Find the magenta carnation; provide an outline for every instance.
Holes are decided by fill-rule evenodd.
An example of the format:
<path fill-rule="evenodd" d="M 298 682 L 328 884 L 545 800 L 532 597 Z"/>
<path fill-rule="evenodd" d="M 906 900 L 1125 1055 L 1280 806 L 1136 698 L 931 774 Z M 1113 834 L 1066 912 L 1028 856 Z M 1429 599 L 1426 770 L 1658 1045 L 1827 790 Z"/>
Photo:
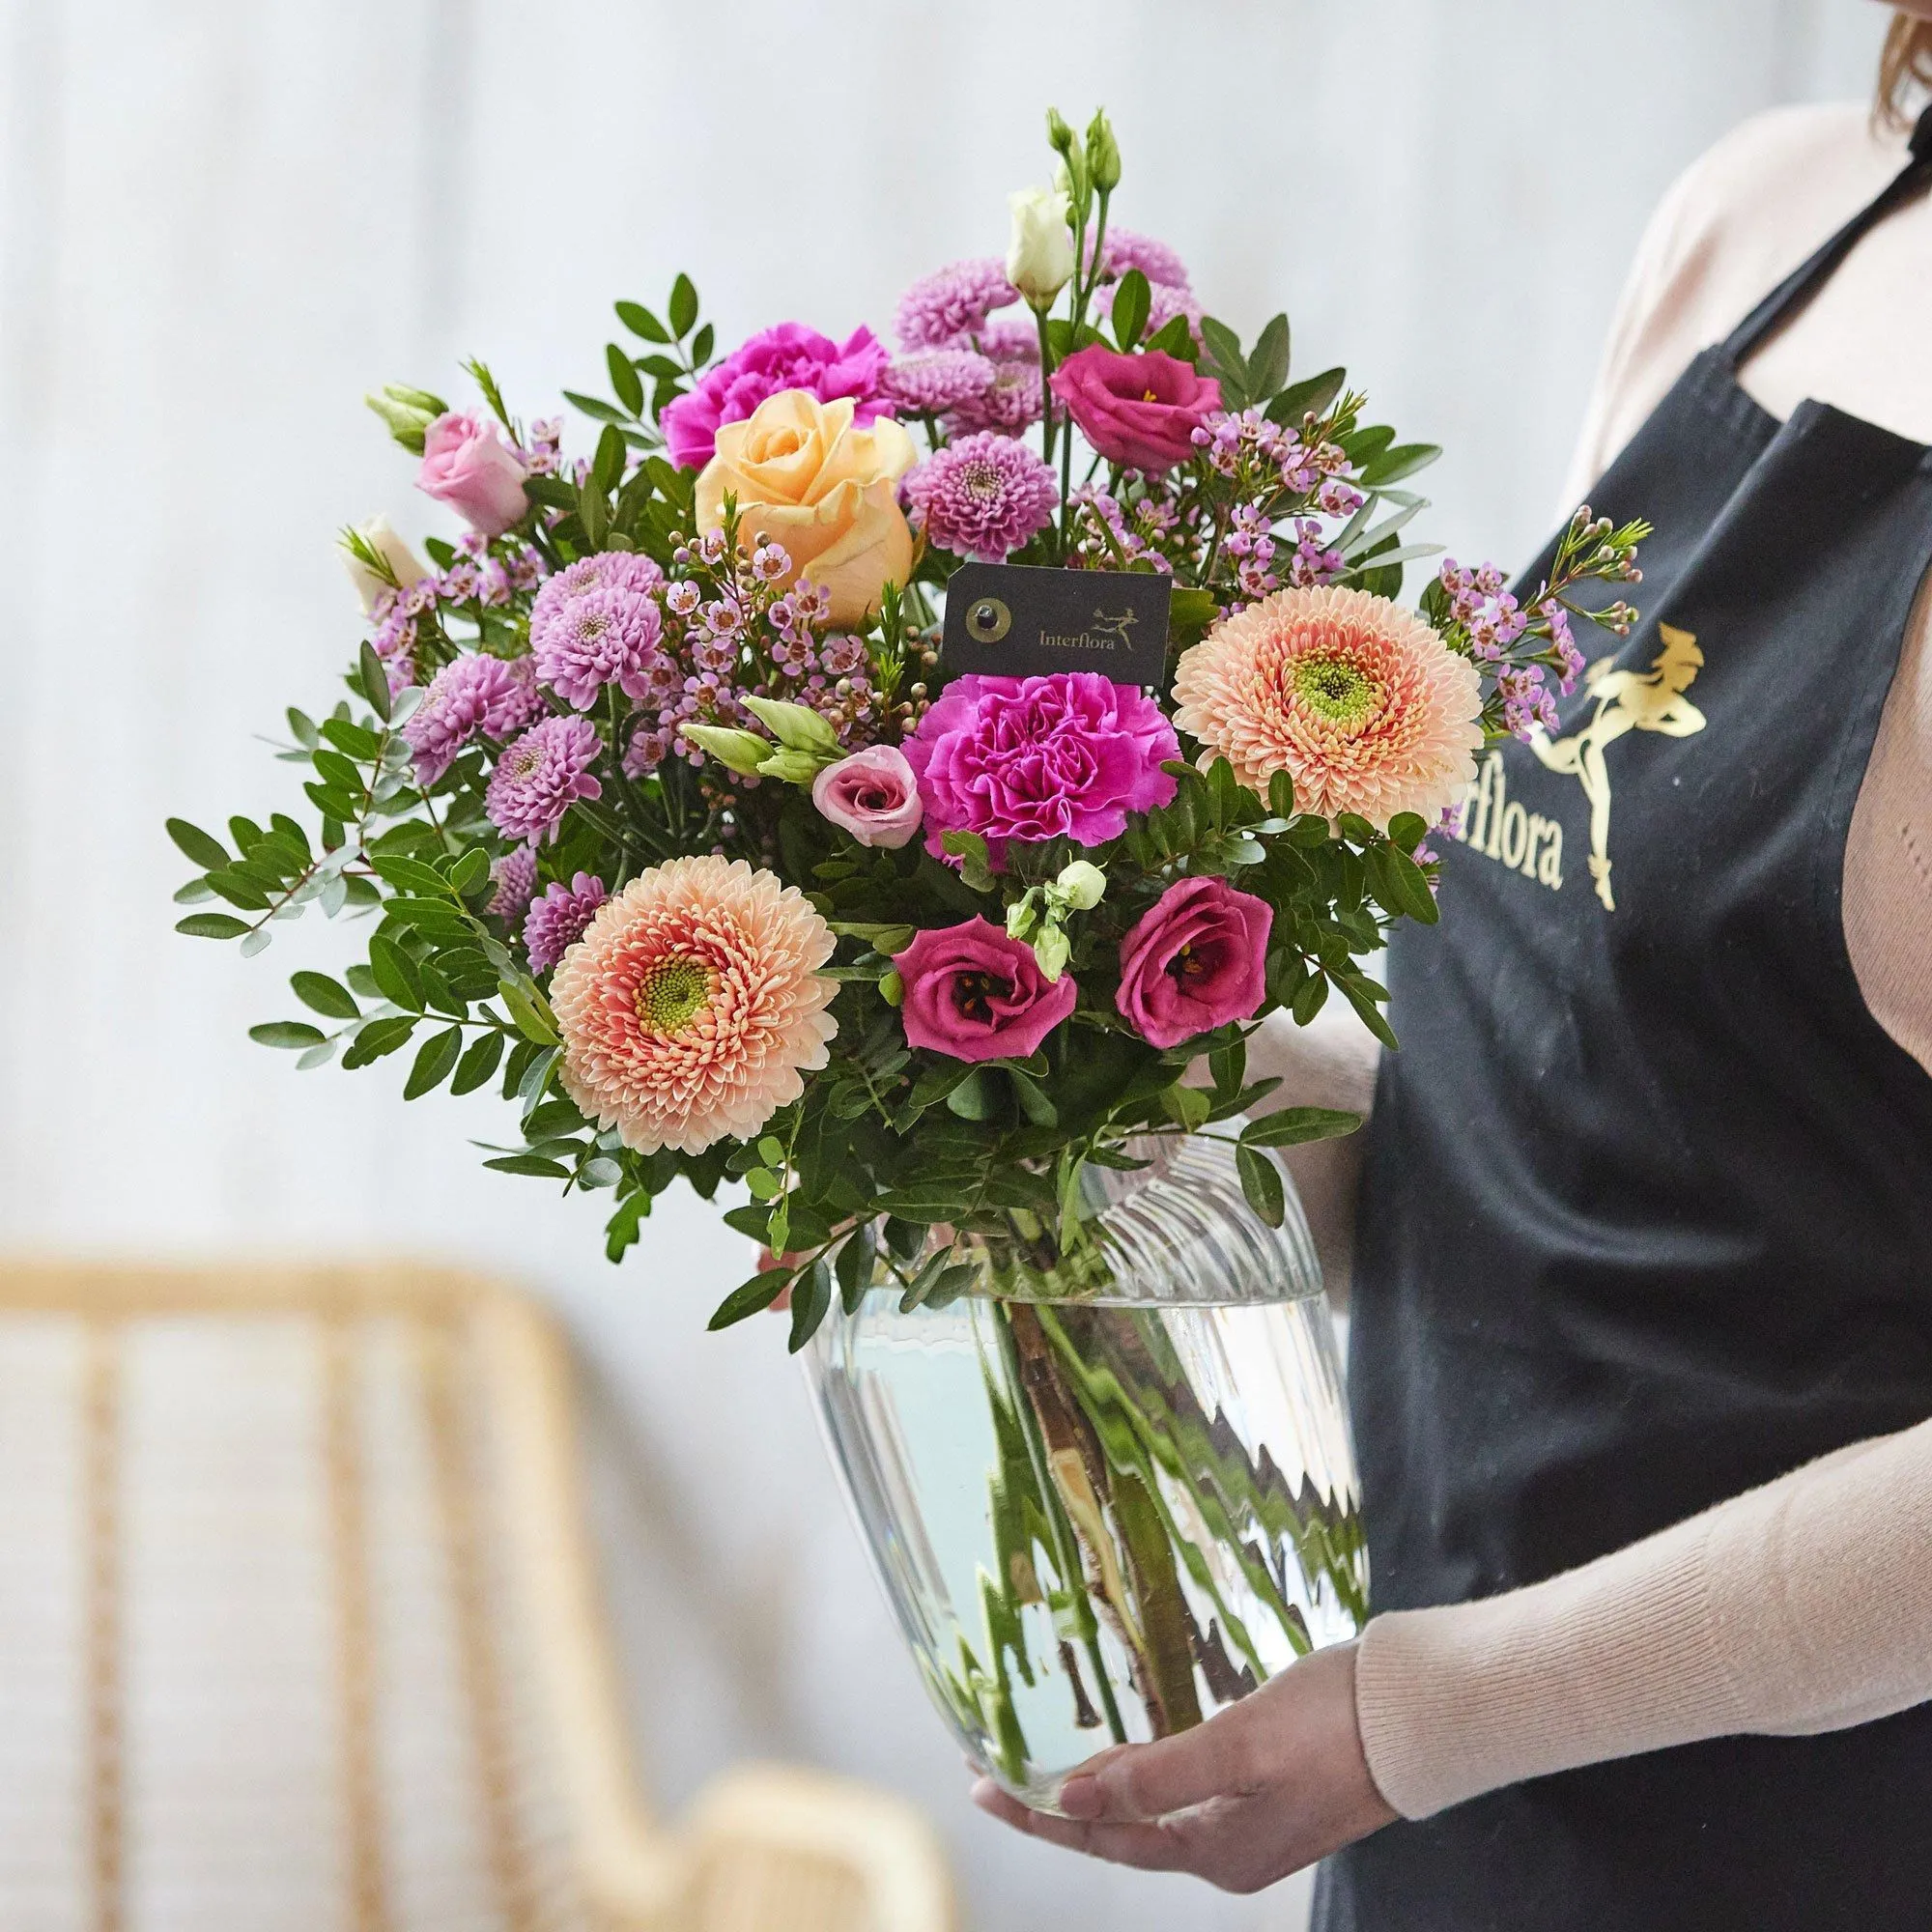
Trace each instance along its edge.
<path fill-rule="evenodd" d="M 1031 1057 L 1050 1031 L 1073 1009 L 1078 991 L 1070 975 L 1047 981 L 1031 948 L 987 920 L 975 918 L 950 928 L 919 930 L 909 947 L 893 957 L 903 985 L 902 1018 L 908 1044 L 964 1062 Z"/>
<path fill-rule="evenodd" d="M 554 966 L 587 927 L 597 909 L 606 902 L 609 893 L 601 880 L 579 870 L 569 886 L 552 882 L 542 897 L 531 904 L 524 928 L 524 940 L 532 973 L 545 972 Z"/>
<path fill-rule="evenodd" d="M 578 710 L 591 709 L 605 685 L 614 683 L 633 700 L 644 699 L 652 688 L 649 674 L 662 661 L 663 615 L 655 598 L 647 592 L 615 583 L 554 597 L 564 579 L 553 577 L 537 595 L 530 621 L 531 651 L 539 677 Z"/>
<path fill-rule="evenodd" d="M 1178 739 L 1158 705 L 1138 686 L 1116 684 L 1096 672 L 1069 672 L 1021 679 L 964 674 L 949 685 L 902 748 L 918 778 L 929 851 L 944 857 L 943 833 L 959 828 L 984 836 L 993 864 L 1002 864 L 1008 839 L 1037 841 L 1063 836 L 1089 847 L 1122 836 L 1129 813 L 1164 806 L 1174 798 L 1177 781 L 1161 767 L 1179 756 Z"/>
<path fill-rule="evenodd" d="M 934 453 L 908 475 L 902 487 L 914 527 L 923 531 L 930 543 L 962 556 L 998 563 L 1051 523 L 1058 493 L 1053 470 L 1031 447 L 1012 439 L 988 432 L 966 437 Z"/>
<path fill-rule="evenodd" d="M 790 389 L 804 389 L 823 403 L 850 397 L 855 404 L 854 423 L 864 427 L 894 408 L 881 387 L 889 354 L 867 327 L 860 327 L 841 345 L 799 323 L 789 321 L 758 333 L 707 373 L 692 392 L 670 403 L 660 418 L 671 460 L 683 468 L 701 469 L 714 455 L 716 432 L 724 424 L 745 420 L 770 396 Z"/>
<path fill-rule="evenodd" d="M 984 355 L 966 347 L 921 351 L 894 361 L 886 371 L 883 387 L 902 412 L 914 415 L 941 415 L 984 391 L 995 380 L 995 364 Z"/>
<path fill-rule="evenodd" d="M 508 661 L 478 654 L 460 657 L 436 673 L 419 705 L 403 725 L 403 736 L 412 751 L 417 782 L 429 786 L 441 778 L 460 752 L 479 733 L 500 742 L 542 714 L 543 702 L 536 690 L 534 666 L 526 659 Z"/>
<path fill-rule="evenodd" d="M 1151 1044 L 1164 1050 L 1233 1021 L 1252 1018 L 1265 998 L 1265 958 L 1273 910 L 1264 900 L 1233 888 L 1223 877 L 1185 877 L 1170 887 L 1127 933 L 1120 949 L 1121 981 L 1116 998 L 1117 1010 Z"/>
<path fill-rule="evenodd" d="M 1003 263 L 994 257 L 954 262 L 917 282 L 902 295 L 894 323 L 901 345 L 907 350 L 960 346 L 961 339 L 978 333 L 993 311 L 1019 301 L 1019 291 L 1008 280 Z"/>
<path fill-rule="evenodd" d="M 489 782 L 485 804 L 488 816 L 507 837 L 541 841 L 553 838 L 570 806 L 578 800 L 599 798 L 602 786 L 590 771 L 603 747 L 597 731 L 589 720 L 577 716 L 554 716 L 545 719 L 505 749 Z"/>

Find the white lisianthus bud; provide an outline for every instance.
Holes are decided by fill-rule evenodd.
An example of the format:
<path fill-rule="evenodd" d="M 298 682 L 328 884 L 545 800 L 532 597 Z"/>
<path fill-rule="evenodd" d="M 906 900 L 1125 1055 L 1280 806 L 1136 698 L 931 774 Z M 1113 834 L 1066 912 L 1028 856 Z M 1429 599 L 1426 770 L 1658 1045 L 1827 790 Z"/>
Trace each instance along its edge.
<path fill-rule="evenodd" d="M 344 566 L 366 612 L 370 612 L 383 593 L 391 588 L 405 589 L 428 575 L 427 570 L 384 516 L 378 515 L 354 527 L 340 545 Z M 379 573 L 357 551 L 358 545 L 384 560 L 393 577 L 393 584 Z"/>
<path fill-rule="evenodd" d="M 1057 926 L 1050 926 L 1041 931 L 1032 945 L 1040 973 L 1050 982 L 1058 982 L 1065 971 L 1070 954 L 1070 945 L 1064 931 Z"/>
<path fill-rule="evenodd" d="M 1100 868 L 1087 861 L 1073 861 L 1062 869 L 1054 883 L 1056 894 L 1069 910 L 1089 911 L 1100 902 L 1106 889 L 1106 878 Z"/>
<path fill-rule="evenodd" d="M 1069 198 L 1059 189 L 1028 188 L 1010 193 L 1011 234 L 1007 261 L 1007 277 L 1036 310 L 1047 308 L 1073 274 L 1074 266 L 1073 242 L 1067 224 Z"/>

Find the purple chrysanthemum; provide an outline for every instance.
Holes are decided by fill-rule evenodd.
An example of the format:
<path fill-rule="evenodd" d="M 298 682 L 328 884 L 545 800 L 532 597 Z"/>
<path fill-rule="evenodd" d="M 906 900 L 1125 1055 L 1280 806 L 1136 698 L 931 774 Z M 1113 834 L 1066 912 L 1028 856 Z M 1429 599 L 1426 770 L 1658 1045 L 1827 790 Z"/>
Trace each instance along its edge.
<path fill-rule="evenodd" d="M 1039 343 L 1037 324 L 1030 315 L 994 318 L 973 335 L 972 345 L 995 363 L 1018 362 L 1037 364 L 1039 360 Z"/>
<path fill-rule="evenodd" d="M 962 556 L 997 563 L 1049 524 L 1059 497 L 1053 471 L 1033 449 L 1011 438 L 988 432 L 965 437 L 934 454 L 908 475 L 903 488 L 916 526 L 923 530 L 929 542 Z"/>
<path fill-rule="evenodd" d="M 412 750 L 417 781 L 425 786 L 439 781 L 461 751 L 479 733 L 500 742 L 542 714 L 543 702 L 536 690 L 534 666 L 526 659 L 508 661 L 481 654 L 460 657 L 438 672 L 417 708 L 403 725 L 403 736 Z"/>
<path fill-rule="evenodd" d="M 601 880 L 579 870 L 568 887 L 556 882 L 550 885 L 542 897 L 531 904 L 524 929 L 524 940 L 532 972 L 547 972 L 560 960 L 566 951 L 582 936 L 598 908 L 604 904 L 610 895 Z"/>
<path fill-rule="evenodd" d="M 572 803 L 601 796 L 601 785 L 589 770 L 603 748 L 598 732 L 589 720 L 579 716 L 553 716 L 542 721 L 505 749 L 490 781 L 485 800 L 488 816 L 506 836 L 539 842 L 552 839 Z"/>
<path fill-rule="evenodd" d="M 980 329 L 991 312 L 1020 300 L 1019 293 L 1007 278 L 1004 264 L 995 257 L 958 261 L 916 282 L 901 298 L 895 315 L 895 329 L 905 350 L 957 346 L 961 338 Z"/>
<path fill-rule="evenodd" d="M 488 907 L 489 913 L 514 926 L 521 922 L 534 895 L 537 875 L 537 856 L 534 847 L 526 843 L 518 846 L 491 863 L 491 877 L 496 889 Z"/>
<path fill-rule="evenodd" d="M 545 582 L 532 613 L 547 607 L 554 609 L 557 602 L 600 588 L 619 587 L 645 593 L 659 589 L 665 582 L 664 572 L 652 558 L 639 552 L 604 551 L 580 558 Z"/>
<path fill-rule="evenodd" d="M 1043 404 L 1043 390 L 1037 362 L 1014 361 L 995 362 L 993 382 L 976 395 L 962 401 L 949 415 L 948 430 L 955 436 L 989 431 L 1016 436 L 1040 419 Z"/>
<path fill-rule="evenodd" d="M 970 349 L 938 349 L 921 351 L 889 364 L 884 380 L 885 390 L 904 412 L 920 415 L 941 415 L 983 392 L 994 382 L 995 365 L 985 356 Z"/>
<path fill-rule="evenodd" d="M 650 592 L 612 582 L 553 598 L 551 593 L 563 583 L 565 575 L 550 580 L 536 598 L 529 630 L 537 675 L 577 710 L 591 709 L 604 686 L 614 682 L 631 699 L 640 699 L 648 693 L 650 673 L 662 661 L 663 614 Z"/>
<path fill-rule="evenodd" d="M 1186 291 L 1191 285 L 1187 269 L 1175 249 L 1158 240 L 1133 230 L 1110 225 L 1106 231 L 1103 247 L 1103 272 L 1117 278 L 1137 268 L 1151 284 L 1162 284 Z M 1092 245 L 1090 241 L 1088 253 L 1091 261 Z"/>

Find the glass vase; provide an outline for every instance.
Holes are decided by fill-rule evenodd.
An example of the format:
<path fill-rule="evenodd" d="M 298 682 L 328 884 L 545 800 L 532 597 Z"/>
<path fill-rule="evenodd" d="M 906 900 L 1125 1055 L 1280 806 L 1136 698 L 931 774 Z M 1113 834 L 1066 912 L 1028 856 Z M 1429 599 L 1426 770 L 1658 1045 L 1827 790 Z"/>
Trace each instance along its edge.
<path fill-rule="evenodd" d="M 1284 1226 L 1270 1229 L 1247 1208 L 1228 1144 L 1190 1136 L 1137 1145 L 1138 1171 L 1089 1169 L 1091 1237 L 1065 1259 L 977 1239 L 956 1243 L 952 1257 L 977 1263 L 976 1289 L 944 1306 L 902 1309 L 899 1286 L 874 1286 L 848 1316 L 835 1307 L 806 1354 L 823 1432 L 882 1585 L 934 1703 L 974 1761 L 1028 1804 L 1052 1809 L 1066 1773 L 1111 1742 L 1143 1741 L 1185 1730 L 1252 1690 L 1305 1652 L 1353 1636 L 1367 1617 L 1367 1576 L 1356 1471 L 1333 1325 L 1305 1220 L 1287 1175 Z"/>

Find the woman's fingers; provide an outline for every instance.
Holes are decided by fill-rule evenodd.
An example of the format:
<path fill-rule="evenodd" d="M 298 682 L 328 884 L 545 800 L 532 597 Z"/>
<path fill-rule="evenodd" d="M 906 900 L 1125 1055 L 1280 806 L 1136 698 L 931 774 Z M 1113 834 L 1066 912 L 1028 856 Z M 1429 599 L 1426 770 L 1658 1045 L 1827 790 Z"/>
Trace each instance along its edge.
<path fill-rule="evenodd" d="M 1189 1732 L 1147 1745 L 1120 1747 L 1082 1767 L 1066 1780 L 1061 1795 L 1062 1807 L 1074 1819 L 1121 1824 L 1151 1821 L 1240 1789 L 1246 1780 L 1253 1725 L 1246 1705 L 1236 1705 Z"/>
<path fill-rule="evenodd" d="M 973 1802 L 983 1810 L 1020 1832 L 1050 1843 L 1106 1861 L 1144 1869 L 1174 1870 L 1182 1868 L 1181 1849 L 1163 1827 L 1153 1824 L 1093 1824 L 1029 1809 L 988 1778 L 980 1778 L 972 1791 Z"/>

